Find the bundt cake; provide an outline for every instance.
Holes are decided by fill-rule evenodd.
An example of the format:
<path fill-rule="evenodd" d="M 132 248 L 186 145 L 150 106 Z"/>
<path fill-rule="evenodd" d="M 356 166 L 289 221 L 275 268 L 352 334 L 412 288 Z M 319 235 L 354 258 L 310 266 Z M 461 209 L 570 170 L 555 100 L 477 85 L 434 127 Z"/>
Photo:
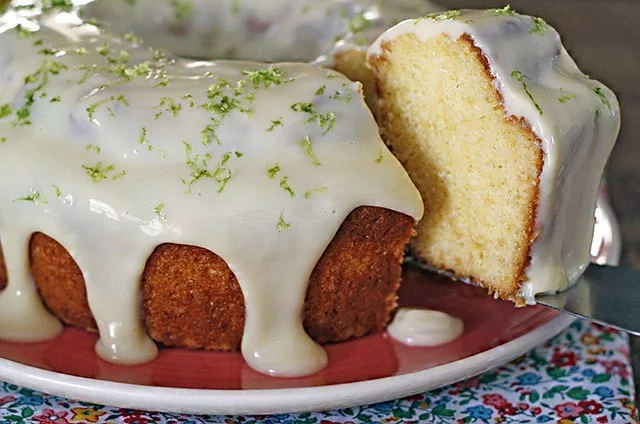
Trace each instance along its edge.
<path fill-rule="evenodd" d="M 64 13 L 22 7 L 9 9 L 0 19 L 0 231 L 3 255 L 0 270 L 0 338 L 32 342 L 56 336 L 64 323 L 98 331 L 97 354 L 109 361 L 128 364 L 150 361 L 156 354 L 155 340 L 167 345 L 230 349 L 240 348 L 249 365 L 260 372 L 281 376 L 305 375 L 321 369 L 328 359 L 318 343 L 341 341 L 384 328 L 394 307 L 404 248 L 423 209 L 419 193 L 400 164 L 384 146 L 373 118 L 362 97 L 360 85 L 331 70 L 311 65 L 182 60 L 139 45 L 135 36 L 111 37 L 95 25 L 79 21 L 71 4 Z"/>
<path fill-rule="evenodd" d="M 105 360 L 126 364 L 147 362 L 156 356 L 156 342 L 164 345 L 225 350 L 240 349 L 247 363 L 257 371 L 276 376 L 301 376 L 320 370 L 328 359 L 318 343 L 338 342 L 385 328 L 394 309 L 404 250 L 425 210 L 410 252 L 434 267 L 480 283 L 496 296 L 524 306 L 539 292 L 560 290 L 576 280 L 588 263 L 597 186 L 620 125 L 618 105 L 612 91 L 581 73 L 562 46 L 558 34 L 541 19 L 518 14 L 508 7 L 484 11 L 450 11 L 403 22 L 383 34 L 364 54 L 369 38 L 380 33 L 381 5 L 355 2 L 277 2 L 273 5 L 239 0 L 210 16 L 193 1 L 159 3 L 157 22 L 169 22 L 166 34 L 141 24 L 143 34 L 183 55 L 277 58 L 317 60 L 313 65 L 179 59 L 144 45 L 135 34 L 112 37 L 102 26 L 123 32 L 139 22 L 145 0 L 127 1 L 109 9 L 102 0 L 86 10 L 85 16 L 123 13 L 106 25 L 81 20 L 73 3 L 65 0 L 9 8 L 0 19 L 0 338 L 21 341 L 45 340 L 59 334 L 62 323 L 100 333 L 96 351 Z M 364 102 L 361 84 L 319 64 L 328 65 L 363 83 L 380 128 Z M 285 17 L 295 28 L 274 24 Z M 272 43 L 285 30 L 290 38 Z M 400 162 L 385 147 L 378 130 Z"/>
<path fill-rule="evenodd" d="M 452 271 L 457 277 L 474 280 L 499 297 L 521 305 L 533 301 L 536 293 L 562 290 L 577 279 L 589 262 L 589 249 L 592 238 L 597 191 L 604 166 L 615 141 L 620 125 L 619 107 L 614 94 L 605 86 L 581 73 L 562 45 L 556 31 L 541 19 L 519 14 L 508 7 L 483 11 L 455 10 L 403 22 L 383 34 L 369 50 L 368 61 L 374 73 L 374 82 L 379 98 L 376 107 L 383 137 L 409 173 L 424 198 L 425 215 L 417 227 L 418 236 L 410 243 L 413 254 L 437 269 Z"/>

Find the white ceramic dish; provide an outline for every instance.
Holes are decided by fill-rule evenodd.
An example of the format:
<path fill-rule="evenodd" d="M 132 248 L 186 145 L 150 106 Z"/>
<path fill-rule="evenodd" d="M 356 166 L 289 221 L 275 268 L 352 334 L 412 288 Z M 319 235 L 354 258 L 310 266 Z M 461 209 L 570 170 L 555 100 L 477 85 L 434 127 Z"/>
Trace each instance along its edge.
<path fill-rule="evenodd" d="M 127 384 L 77 377 L 27 366 L 8 360 L 0 359 L 0 379 L 15 384 L 73 399 L 125 408 L 201 414 L 264 414 L 327 410 L 384 401 L 438 388 L 468 378 L 506 363 L 549 339 L 564 329 L 574 320 L 570 317 L 561 315 L 544 325 L 514 340 L 471 357 L 415 373 L 347 384 L 304 388 L 253 390 L 212 390 L 153 387 Z"/>

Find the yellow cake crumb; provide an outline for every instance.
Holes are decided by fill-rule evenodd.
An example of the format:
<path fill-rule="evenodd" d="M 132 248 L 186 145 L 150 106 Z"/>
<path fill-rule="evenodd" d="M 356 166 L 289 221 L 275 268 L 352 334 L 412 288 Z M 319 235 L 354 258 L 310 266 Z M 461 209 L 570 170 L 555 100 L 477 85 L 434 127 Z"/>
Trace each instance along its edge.
<path fill-rule="evenodd" d="M 472 279 L 500 297 L 522 304 L 518 294 L 530 261 L 529 250 L 535 235 L 535 216 L 543 158 L 540 142 L 525 123 L 506 114 L 500 94 L 494 87 L 487 60 L 468 35 L 455 40 L 443 34 L 425 41 L 412 34 L 405 34 L 382 44 L 382 56 L 371 58 L 376 83 L 378 120 L 384 139 L 408 171 L 424 199 L 425 213 L 417 228 L 418 236 L 410 243 L 413 254 L 440 269 L 453 271 L 458 277 Z"/>

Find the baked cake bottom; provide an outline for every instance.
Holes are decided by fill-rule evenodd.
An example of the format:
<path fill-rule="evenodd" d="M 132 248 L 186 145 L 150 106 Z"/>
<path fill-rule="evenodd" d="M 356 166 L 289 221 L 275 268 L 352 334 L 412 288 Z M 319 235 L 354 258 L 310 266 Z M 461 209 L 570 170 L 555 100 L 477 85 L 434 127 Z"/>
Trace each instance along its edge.
<path fill-rule="evenodd" d="M 304 307 L 304 329 L 318 343 L 338 342 L 385 329 L 396 304 L 396 292 L 399 286 L 405 245 L 413 234 L 414 219 L 404 214 L 377 207 L 361 206 L 350 213 L 327 248 L 311 274 Z M 245 318 L 245 307 L 242 293 L 235 276 L 223 259 L 212 252 L 200 247 L 176 244 L 162 244 L 157 246 L 147 261 L 141 276 L 141 306 L 147 331 L 154 340 L 164 345 L 217 350 L 236 350 L 240 348 Z M 82 272 L 67 250 L 55 240 L 42 233 L 33 233 L 29 244 L 30 262 L 33 277 L 45 306 L 65 324 L 91 331 L 98 330 L 89 306 Z M 0 249 L 0 290 L 8 284 L 6 268 Z"/>

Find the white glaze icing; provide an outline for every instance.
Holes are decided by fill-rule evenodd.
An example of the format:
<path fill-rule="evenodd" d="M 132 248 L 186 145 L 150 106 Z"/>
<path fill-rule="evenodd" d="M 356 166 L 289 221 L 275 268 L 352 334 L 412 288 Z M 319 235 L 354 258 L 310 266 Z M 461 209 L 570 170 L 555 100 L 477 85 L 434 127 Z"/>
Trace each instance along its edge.
<path fill-rule="evenodd" d="M 96 352 L 107 361 L 129 364 L 147 362 L 156 356 L 156 346 L 146 334 L 140 317 L 139 280 L 146 260 L 157 245 L 168 242 L 202 246 L 221 256 L 237 277 L 244 296 L 247 313 L 241 351 L 249 366 L 261 372 L 284 377 L 311 374 L 326 365 L 326 353 L 304 332 L 300 317 L 310 272 L 347 215 L 359 205 L 382 206 L 420 219 L 423 205 L 407 174 L 380 140 L 377 127 L 360 94 L 359 85 L 330 70 L 303 64 L 268 65 L 248 62 L 197 62 L 170 58 L 100 32 L 95 26 L 82 24 L 73 13 L 58 13 L 40 19 L 41 29 L 26 38 L 13 26 L 37 27 L 37 20 L 25 20 L 38 11 L 23 10 L 18 13 L 11 11 L 0 18 L 0 112 L 0 158 L 0 234 L 9 272 L 8 288 L 0 293 L 0 338 L 15 340 L 40 340 L 56 336 L 62 327 L 41 304 L 28 270 L 28 237 L 38 230 L 61 242 L 78 264 L 85 278 L 89 305 L 100 330 Z M 31 97 L 34 104 L 19 113 Z M 267 171 L 280 167 L 271 179 Z"/>
<path fill-rule="evenodd" d="M 435 346 L 448 343 L 460 337 L 464 330 L 464 324 L 460 319 L 439 311 L 417 308 L 411 308 L 401 307 L 397 312 L 387 329 L 388 334 L 394 339 L 402 343 L 412 346 Z"/>
<path fill-rule="evenodd" d="M 619 106 L 615 96 L 607 87 L 583 74 L 562 45 L 558 33 L 543 21 L 505 9 L 478 11 L 474 10 L 454 11 L 403 22 L 383 34 L 371 47 L 368 54 L 370 58 L 381 54 L 381 44 L 409 32 L 424 40 L 445 33 L 454 40 L 467 33 L 487 58 L 494 80 L 494 86 L 502 95 L 507 113 L 526 121 L 540 140 L 544 156 L 544 164 L 541 176 L 539 202 L 536 214 L 536 236 L 530 252 L 532 262 L 526 271 L 527 279 L 520 292 L 528 303 L 534 303 L 535 293 L 560 291 L 577 280 L 588 264 L 594 224 L 594 211 L 599 183 L 608 157 L 614 145 L 620 126 Z"/>
<path fill-rule="evenodd" d="M 108 23 L 111 31 L 123 33 L 133 31 L 149 44 L 181 56 L 204 58 L 252 60 L 273 62 L 280 61 L 303 61 L 330 60 L 335 47 L 354 46 L 360 48 L 368 45 L 387 28 L 407 18 L 421 15 L 439 8 L 427 0 L 270 0 L 266 1 L 246 0 L 97 0 L 88 6 L 85 13 L 86 17 L 93 16 Z"/>

